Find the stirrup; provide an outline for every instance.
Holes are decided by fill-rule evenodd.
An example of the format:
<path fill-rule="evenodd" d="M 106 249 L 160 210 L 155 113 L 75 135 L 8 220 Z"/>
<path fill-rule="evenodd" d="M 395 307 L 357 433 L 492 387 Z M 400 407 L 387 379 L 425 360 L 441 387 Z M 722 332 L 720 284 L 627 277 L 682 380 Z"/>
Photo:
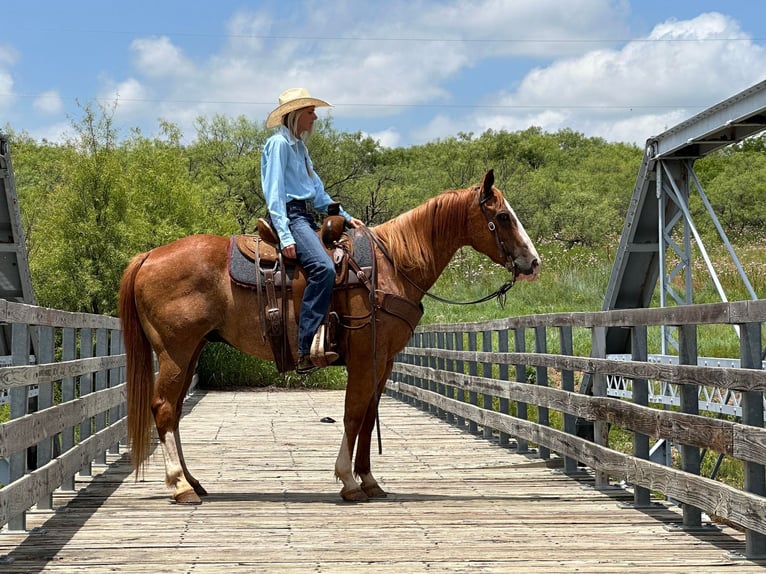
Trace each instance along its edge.
<path fill-rule="evenodd" d="M 326 324 L 321 324 L 313 339 L 310 352 L 311 361 L 318 367 L 324 367 L 328 366 L 337 360 L 339 357 L 338 353 L 331 351 L 325 351 L 325 344 Z"/>

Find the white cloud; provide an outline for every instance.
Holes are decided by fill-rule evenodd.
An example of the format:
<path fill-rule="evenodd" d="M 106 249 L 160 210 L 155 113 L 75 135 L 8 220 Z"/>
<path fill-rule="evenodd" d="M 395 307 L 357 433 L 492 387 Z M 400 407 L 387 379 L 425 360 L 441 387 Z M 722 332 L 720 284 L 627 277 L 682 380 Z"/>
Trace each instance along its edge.
<path fill-rule="evenodd" d="M 31 137 L 37 141 L 47 141 L 53 143 L 64 143 L 72 140 L 76 138 L 76 134 L 70 122 L 58 122 L 39 128 L 33 128 L 27 131 Z"/>
<path fill-rule="evenodd" d="M 152 92 L 135 78 L 129 78 L 119 83 L 109 83 L 99 95 L 98 99 L 101 104 L 107 107 L 114 106 L 114 112 L 115 118 L 119 118 L 121 122 L 125 122 L 130 125 L 130 120 L 140 117 L 144 118 L 152 115 L 158 104 L 153 99 Z"/>
<path fill-rule="evenodd" d="M 55 90 L 49 90 L 37 96 L 33 102 L 33 107 L 38 111 L 46 115 L 53 115 L 60 114 L 63 109 L 63 102 L 59 93 Z"/>
<path fill-rule="evenodd" d="M 135 55 L 135 65 L 139 72 L 149 77 L 157 78 L 183 76 L 193 73 L 193 65 L 183 54 L 181 50 L 171 42 L 169 38 L 164 36 L 157 38 L 143 38 L 134 40 L 131 44 L 131 49 Z"/>
<path fill-rule="evenodd" d="M 368 136 L 385 148 L 393 148 L 398 146 L 401 139 L 401 134 L 394 128 L 388 128 L 388 129 L 377 132 L 366 134 L 363 135 Z"/>
<path fill-rule="evenodd" d="M 540 122 L 534 124 L 551 131 L 567 127 L 602 137 L 639 143 L 703 109 L 761 80 L 766 64 L 766 54 L 761 47 L 753 44 L 735 21 L 721 14 L 709 13 L 684 21 L 668 21 L 656 26 L 647 38 L 632 41 L 619 50 L 595 50 L 579 57 L 559 60 L 546 67 L 537 68 L 528 73 L 513 92 L 497 94 L 486 100 L 488 104 L 507 107 L 511 110 L 499 117 L 499 111 L 475 114 L 474 120 L 485 129 L 502 124 L 513 124 L 523 117 Z M 524 110 L 535 107 L 548 108 L 559 112 L 530 117 Z"/>
<path fill-rule="evenodd" d="M 10 71 L 4 68 L 9 68 L 15 63 L 17 56 L 16 51 L 9 47 L 0 45 L 0 113 L 5 114 L 14 104 L 16 100 L 16 96 L 14 92 L 14 80 Z"/>
<path fill-rule="evenodd" d="M 187 71 L 163 92 L 162 100 L 192 102 L 181 105 L 165 105 L 157 112 L 167 119 L 184 124 L 188 134 L 192 120 L 200 114 L 219 113 L 244 114 L 253 118 L 264 118 L 276 104 L 278 94 L 287 87 L 302 86 L 335 104 L 333 115 L 336 119 L 395 115 L 407 107 L 451 102 L 450 90 L 445 84 L 484 58 L 511 54 L 580 53 L 594 45 L 580 40 L 594 37 L 608 22 L 616 35 L 623 31 L 613 0 L 574 0 L 563 6 L 555 0 L 462 0 L 448 4 L 390 0 L 384 12 L 378 5 L 340 0 L 326 10 L 296 10 L 295 25 L 286 26 L 264 11 L 238 11 L 227 21 L 228 40 L 220 51 L 204 61 L 196 62 L 193 74 L 187 61 L 177 65 Z M 133 47 L 141 53 L 139 68 L 158 76 L 163 64 L 180 59 L 180 51 L 171 50 L 170 42 L 144 42 Z M 529 41 L 538 39 L 578 40 L 573 42 Z M 508 42 L 509 29 L 518 41 Z"/>

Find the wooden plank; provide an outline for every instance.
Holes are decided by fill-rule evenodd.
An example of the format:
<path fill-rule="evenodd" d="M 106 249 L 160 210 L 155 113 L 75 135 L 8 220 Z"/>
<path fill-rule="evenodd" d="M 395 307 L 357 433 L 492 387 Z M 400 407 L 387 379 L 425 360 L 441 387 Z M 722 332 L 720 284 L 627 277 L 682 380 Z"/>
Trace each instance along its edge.
<path fill-rule="evenodd" d="M 631 499 L 629 490 L 606 493 L 592 489 L 593 475 L 567 476 L 557 471 L 564 462 L 555 456 L 547 462 L 503 448 L 384 395 L 380 409 L 384 449 L 383 456 L 373 456 L 374 472 L 390 497 L 365 504 L 342 504 L 332 470 L 342 436 L 342 425 L 319 422 L 325 416 L 343 420 L 343 393 L 335 391 L 207 393 L 192 401 L 180 426 L 189 468 L 211 493 L 199 507 L 171 505 L 165 485 L 162 456 L 156 451 L 142 480 L 135 483 L 127 456 L 108 455 L 108 467 L 94 465 L 94 478 L 79 478 L 76 493 L 54 493 L 55 512 L 28 512 L 29 527 L 40 529 L 31 535 L 7 533 L 0 537 L 1 572 L 106 573 L 252 573 L 365 572 L 374 574 L 496 572 L 516 573 L 621 572 L 691 573 L 725 571 L 747 574 L 763 571 L 756 563 L 733 560 L 726 552 L 742 552 L 745 535 L 727 526 L 693 534 L 667 528 L 680 522 L 679 509 L 658 505 L 655 510 L 642 512 L 616 504 Z"/>
<path fill-rule="evenodd" d="M 90 357 L 81 359 L 34 365 L 0 367 L 0 390 L 57 381 L 69 377 L 78 376 L 109 369 L 125 366 L 126 357 L 123 353 L 119 355 Z"/>
<path fill-rule="evenodd" d="M 119 329 L 120 325 L 119 319 L 115 317 L 63 311 L 21 303 L 6 301 L 0 307 L 0 323 L 25 323 L 29 325 L 39 325 L 63 328 L 68 327 L 80 328 L 82 327 Z"/>
<path fill-rule="evenodd" d="M 659 410 L 611 397 L 595 397 L 553 388 L 543 388 L 515 381 L 503 381 L 410 365 L 395 363 L 394 372 L 411 375 L 452 385 L 461 389 L 471 390 L 533 405 L 540 405 L 589 420 L 603 420 L 632 431 L 682 444 L 706 448 L 745 460 L 755 462 L 766 460 L 766 429 L 744 425 L 721 419 L 664 410 L 658 417 Z"/>
<path fill-rule="evenodd" d="M 418 326 L 415 333 L 426 331 L 443 332 L 479 332 L 485 330 L 505 330 L 523 327 L 532 328 L 545 326 L 550 327 L 560 327 L 564 326 L 589 328 L 596 327 L 620 327 L 670 325 L 679 326 L 689 324 L 739 324 L 749 322 L 766 322 L 766 300 L 690 305 L 661 308 L 621 309 L 593 312 L 568 312 L 518 316 L 481 322 L 429 325 Z"/>
<path fill-rule="evenodd" d="M 511 365 L 516 364 L 576 371 L 597 374 L 663 381 L 675 384 L 708 386 L 741 391 L 766 391 L 766 371 L 742 368 L 731 368 L 691 365 L 674 365 L 636 361 L 626 361 L 589 357 L 583 357 L 555 354 L 519 353 L 489 353 L 474 351 L 451 351 L 429 348 L 406 347 L 402 352 L 410 355 Z"/>

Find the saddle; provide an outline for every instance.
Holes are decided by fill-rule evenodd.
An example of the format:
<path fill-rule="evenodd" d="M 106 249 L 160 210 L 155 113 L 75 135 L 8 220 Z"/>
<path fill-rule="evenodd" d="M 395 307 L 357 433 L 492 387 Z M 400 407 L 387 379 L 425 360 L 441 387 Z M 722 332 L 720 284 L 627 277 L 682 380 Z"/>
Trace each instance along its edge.
<path fill-rule="evenodd" d="M 297 323 L 306 282 L 306 275 L 296 261 L 284 258 L 279 249 L 278 237 L 266 220 L 260 219 L 257 224 L 258 233 L 231 236 L 229 251 L 229 273 L 232 281 L 241 286 L 257 290 L 259 315 L 262 331 L 269 340 L 279 373 L 291 370 L 296 366 L 291 348 L 286 322 L 288 304 L 292 303 L 295 319 Z M 324 246 L 336 269 L 335 289 L 355 286 L 370 276 L 372 252 L 371 247 L 359 249 L 363 261 L 353 259 L 356 248 L 355 243 L 364 243 L 358 235 L 345 232 L 345 219 L 337 214 L 326 217 L 318 233 Z M 312 359 L 319 360 L 329 351 L 333 351 L 337 346 L 336 336 L 338 321 L 337 314 L 331 310 L 312 346 Z M 356 271 L 349 274 L 349 261 Z"/>

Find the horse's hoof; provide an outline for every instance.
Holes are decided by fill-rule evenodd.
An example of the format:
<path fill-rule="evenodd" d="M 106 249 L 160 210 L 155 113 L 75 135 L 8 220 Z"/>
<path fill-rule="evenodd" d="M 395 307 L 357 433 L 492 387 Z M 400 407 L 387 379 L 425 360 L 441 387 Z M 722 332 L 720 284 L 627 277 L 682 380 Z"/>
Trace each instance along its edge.
<path fill-rule="evenodd" d="M 376 483 L 369 486 L 362 485 L 362 488 L 365 494 L 370 498 L 387 498 L 387 493 Z"/>
<path fill-rule="evenodd" d="M 356 487 L 358 488 L 348 490 L 342 489 L 340 494 L 343 499 L 348 502 L 365 502 L 369 500 L 367 494 L 363 491 L 361 487 Z"/>
<path fill-rule="evenodd" d="M 197 493 L 191 490 L 179 493 L 173 494 L 174 501 L 178 504 L 201 504 L 201 500 Z"/>

